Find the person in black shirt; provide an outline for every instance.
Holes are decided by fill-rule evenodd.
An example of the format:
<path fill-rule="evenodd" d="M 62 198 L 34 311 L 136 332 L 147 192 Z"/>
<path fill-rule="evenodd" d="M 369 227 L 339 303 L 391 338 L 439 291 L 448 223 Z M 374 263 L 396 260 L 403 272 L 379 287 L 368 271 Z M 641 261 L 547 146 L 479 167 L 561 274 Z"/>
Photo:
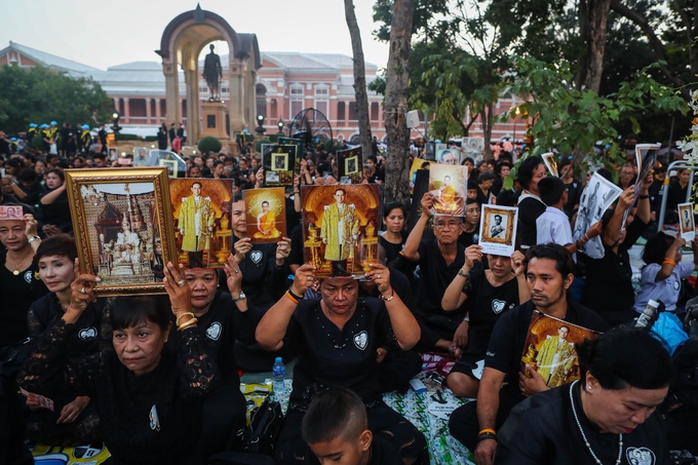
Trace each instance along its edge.
<path fill-rule="evenodd" d="M 478 200 L 469 198 L 466 201 L 465 213 L 463 229 L 458 239 L 459 244 L 460 244 L 465 248 L 471 247 L 470 246 L 479 242 L 479 235 L 481 211 L 481 205 Z"/>
<path fill-rule="evenodd" d="M 487 350 L 484 369 L 478 390 L 477 402 L 471 402 L 455 410 L 448 421 L 451 434 L 473 452 L 477 465 L 491 465 L 497 445 L 495 431 L 503 424 L 512 408 L 526 397 L 548 389 L 542 377 L 533 369 L 527 370 L 528 377 L 521 374 L 521 359 L 533 312 L 537 310 L 547 315 L 596 331 L 607 330 L 607 324 L 592 311 L 578 305 L 567 298 L 567 292 L 574 279 L 574 262 L 571 255 L 563 246 L 553 243 L 531 247 L 524 262 L 527 282 L 531 295 L 530 301 L 505 313 L 496 323 Z"/>
<path fill-rule="evenodd" d="M 487 254 L 489 269 L 475 266 L 484 259 L 480 245 L 472 245 L 465 250 L 465 263 L 445 292 L 442 299 L 442 306 L 446 310 L 459 308 L 465 301 L 468 313 L 456 331 L 451 352 L 457 354 L 464 353 L 454 366 L 447 379 L 449 388 L 458 396 L 475 397 L 479 384 L 479 376 L 477 372 L 484 367 L 485 354 L 494 325 L 503 313 L 529 300 L 530 296 L 523 268 L 524 255 L 519 251 L 515 251 L 510 257 Z"/>
<path fill-rule="evenodd" d="M 635 294 L 632 284 L 632 271 L 628 251 L 648 227 L 650 220 L 650 204 L 648 189 L 652 181 L 652 171 L 642 182 L 637 199 L 637 212 L 632 222 L 624 229 L 622 223 L 625 211 L 635 204 L 634 187 L 630 187 L 621 194 L 614 212 L 607 211 L 602 218 L 603 226 L 602 237 L 605 255 L 600 259 L 594 259 L 582 254 L 578 255 L 584 264 L 586 271 L 586 282 L 582 292 L 581 303 L 599 314 L 611 327 L 632 321 L 637 315 L 633 308 Z"/>
<path fill-rule="evenodd" d="M 521 250 L 525 251 L 537 243 L 537 233 L 536 220 L 547 208 L 546 204 L 538 197 L 538 182 L 545 177 L 546 173 L 545 167 L 541 158 L 537 156 L 533 156 L 525 159 L 520 165 L 517 174 L 523 190 L 518 199 L 518 206 L 519 210 L 517 235 L 518 245 Z"/>
<path fill-rule="evenodd" d="M 455 331 L 465 316 L 465 307 L 453 311 L 445 311 L 441 306 L 441 296 L 464 263 L 464 247 L 458 243 L 458 238 L 463 229 L 462 217 L 450 216 L 434 216 L 434 239 L 422 240 L 423 233 L 432 214 L 434 195 L 428 191 L 422 198 L 422 214 L 407 239 L 403 252 L 404 257 L 420 265 L 420 276 L 417 293 L 418 306 L 415 312 L 421 327 L 422 335 L 418 350 L 427 351 L 438 349 L 446 352 L 450 350 Z"/>
<path fill-rule="evenodd" d="M 268 350 L 277 350 L 290 341 L 298 341 L 298 356 L 293 375 L 293 387 L 288 410 L 276 449 L 277 460 L 282 464 L 303 462 L 311 459 L 312 453 L 300 435 L 302 420 L 313 397 L 325 388 L 342 388 L 352 390 L 367 406 L 368 424 L 373 433 L 393 445 L 407 463 L 423 458 L 427 452 L 425 438 L 412 424 L 382 401 L 376 353 L 378 348 L 388 344 L 395 349 L 410 349 L 419 339 L 419 326 L 412 314 L 392 287 L 389 269 L 380 264 L 371 264 L 371 270 L 366 273 L 366 278 L 372 280 L 380 292 L 379 299 L 358 297 L 359 282 L 351 278 L 328 278 L 319 282 L 320 300 L 300 300 L 315 280 L 315 266 L 306 264 L 298 268 L 292 285 L 286 293 L 263 317 L 256 330 L 257 341 Z"/>
<path fill-rule="evenodd" d="M 157 134 L 158 148 L 160 150 L 166 150 L 168 145 L 168 132 L 166 127 L 164 123 L 163 123 L 159 129 Z"/>
<path fill-rule="evenodd" d="M 395 449 L 377 437 L 375 439 L 372 432 L 369 428 L 366 407 L 358 396 L 349 390 L 341 389 L 331 389 L 320 393 L 313 399 L 303 420 L 302 427 L 303 438 L 317 457 L 321 462 L 330 461 L 342 465 L 400 465 L 404 463 Z"/>
<path fill-rule="evenodd" d="M 560 175 L 565 185 L 565 190 L 568 195 L 568 202 L 563 206 L 563 210 L 570 220 L 578 210 L 581 197 L 584 185 L 578 179 L 574 177 L 574 166 L 571 158 L 566 158 L 561 161 L 559 168 Z"/>
<path fill-rule="evenodd" d="M 518 465 L 549 464 L 554 465 L 608 463 L 639 464 L 670 464 L 665 430 L 655 409 L 666 396 L 672 377 L 672 360 L 664 346 L 645 329 L 616 328 L 594 340 L 588 340 L 577 347 L 582 376 L 580 380 L 528 398 L 515 407 L 497 435 L 498 441 L 495 465 Z"/>
<path fill-rule="evenodd" d="M 482 204 L 491 204 L 490 199 L 493 193 L 491 193 L 491 189 L 496 179 L 496 175 L 489 171 L 485 171 L 477 176 L 477 200 Z"/>

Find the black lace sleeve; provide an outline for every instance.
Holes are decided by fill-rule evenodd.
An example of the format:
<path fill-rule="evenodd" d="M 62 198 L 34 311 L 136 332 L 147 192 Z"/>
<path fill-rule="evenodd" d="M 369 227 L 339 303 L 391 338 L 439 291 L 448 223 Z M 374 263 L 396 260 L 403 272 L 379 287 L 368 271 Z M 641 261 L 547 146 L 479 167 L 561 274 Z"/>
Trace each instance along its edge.
<path fill-rule="evenodd" d="M 36 310 L 36 304 L 34 303 L 30 308 L 27 314 L 28 330 L 29 335 L 32 339 L 38 337 L 45 329 L 43 324 L 38 317 Z"/>
<path fill-rule="evenodd" d="M 209 391 L 217 372 L 217 367 L 213 357 L 207 352 L 206 345 L 201 337 L 201 330 L 197 327 L 186 328 L 182 332 L 182 336 L 178 338 L 178 363 L 180 368 L 182 388 L 185 396 L 190 397 L 201 397 L 206 395 Z"/>
<path fill-rule="evenodd" d="M 100 306 L 99 310 L 100 314 L 100 333 L 99 350 L 102 351 L 107 350 L 113 347 L 112 339 L 113 335 L 113 330 L 111 324 L 111 309 L 114 299 L 115 298 L 108 298 L 103 301 L 99 300 L 95 303 Z"/>
<path fill-rule="evenodd" d="M 66 324 L 62 319 L 57 319 L 57 321 L 35 341 L 32 351 L 19 373 L 17 381 L 20 386 L 30 392 L 55 390 L 56 389 L 65 390 L 76 395 L 90 395 L 91 388 L 95 383 L 96 375 L 104 361 L 103 353 L 99 353 L 69 361 L 66 360 L 68 336 L 75 326 Z"/>

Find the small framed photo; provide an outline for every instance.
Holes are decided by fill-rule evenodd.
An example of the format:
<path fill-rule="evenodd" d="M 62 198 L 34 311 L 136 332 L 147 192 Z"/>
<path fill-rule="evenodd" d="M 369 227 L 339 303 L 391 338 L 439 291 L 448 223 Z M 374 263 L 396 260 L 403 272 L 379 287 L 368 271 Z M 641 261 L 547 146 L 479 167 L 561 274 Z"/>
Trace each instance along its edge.
<path fill-rule="evenodd" d="M 273 171 L 288 171 L 288 154 L 284 153 L 274 153 L 273 156 Z"/>
<path fill-rule="evenodd" d="M 148 149 L 144 147 L 133 147 L 133 166 L 150 166 L 150 157 Z"/>
<path fill-rule="evenodd" d="M 141 168 L 73 169 L 65 170 L 67 191 L 76 239 L 79 245 L 80 272 L 94 274 L 102 279 L 95 289 L 98 296 L 111 296 L 129 294 L 150 294 L 165 293 L 163 282 L 163 269 L 167 262 L 177 263 L 173 231 L 167 172 L 162 166 Z"/>
<path fill-rule="evenodd" d="M 286 236 L 286 217 L 284 188 L 279 188 L 251 189 L 243 191 L 245 206 L 247 225 L 247 237 L 252 238 L 252 243 L 279 242 L 282 237 Z"/>
<path fill-rule="evenodd" d="M 118 157 L 118 149 L 114 147 L 108 149 L 108 156 L 109 160 L 113 161 L 117 159 Z"/>
<path fill-rule="evenodd" d="M 559 177 L 558 167 L 557 160 L 555 154 L 551 152 L 548 152 L 541 155 L 541 157 L 548 171 L 552 176 Z"/>
<path fill-rule="evenodd" d="M 356 156 L 345 159 L 345 175 L 350 175 L 358 172 L 359 168 L 358 167 L 358 157 L 357 158 Z"/>
<path fill-rule="evenodd" d="M 689 242 L 695 239 L 695 230 L 693 210 L 693 203 L 684 203 L 678 204 L 678 208 L 680 228 L 680 236 L 688 242 Z"/>
<path fill-rule="evenodd" d="M 167 172 L 169 177 L 174 178 L 178 178 L 178 170 L 177 161 L 175 160 L 160 159 L 158 162 L 159 166 L 167 167 Z"/>
<path fill-rule="evenodd" d="M 431 164 L 429 171 L 429 191 L 434 194 L 433 213 L 436 215 L 461 216 L 465 215 L 466 190 L 468 175 L 467 170 L 467 166 L 446 164 Z"/>
<path fill-rule="evenodd" d="M 480 230 L 479 235 L 480 239 L 479 243 L 482 247 L 482 252 L 495 255 L 505 256 L 509 256 L 514 252 L 516 235 L 518 212 L 518 208 L 501 206 L 489 205 L 482 205 Z"/>
<path fill-rule="evenodd" d="M 361 147 L 357 147 L 346 150 L 337 151 L 337 173 L 338 179 L 349 178 L 352 184 L 360 184 L 363 180 L 363 156 Z"/>

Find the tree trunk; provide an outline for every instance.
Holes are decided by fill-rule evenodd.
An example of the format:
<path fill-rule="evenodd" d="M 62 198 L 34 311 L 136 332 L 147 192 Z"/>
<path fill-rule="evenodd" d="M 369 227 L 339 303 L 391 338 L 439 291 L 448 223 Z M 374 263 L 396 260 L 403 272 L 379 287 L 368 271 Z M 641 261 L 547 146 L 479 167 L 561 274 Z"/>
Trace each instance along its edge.
<path fill-rule="evenodd" d="M 588 63 L 588 70 L 586 74 L 585 87 L 598 93 L 600 89 L 603 67 L 604 54 L 607 40 L 607 22 L 610 9 L 610 0 L 588 0 L 588 7 L 587 11 L 589 24 L 589 42 L 587 43 Z"/>
<path fill-rule="evenodd" d="M 353 0 L 344 0 L 346 21 L 349 29 L 352 44 L 353 58 L 354 89 L 355 93 L 360 138 L 360 142 L 364 159 L 372 154 L 372 138 L 369 115 L 369 110 L 365 72 L 365 64 L 360 32 L 356 18 Z"/>
<path fill-rule="evenodd" d="M 406 127 L 405 114 L 408 110 L 409 60 L 410 60 L 412 24 L 415 0 L 395 0 L 393 6 L 393 14 L 390 32 L 390 48 L 386 76 L 386 95 L 384 109 L 384 120 L 387 136 L 387 145 L 388 149 L 385 194 L 385 200 L 395 200 L 400 201 L 407 205 L 410 197 L 408 177 L 410 168 L 408 156 L 410 129 Z"/>
<path fill-rule="evenodd" d="M 481 120 L 483 133 L 483 137 L 485 140 L 485 153 L 482 159 L 493 159 L 493 155 L 490 147 L 490 143 L 492 134 L 492 130 L 494 121 L 494 111 L 493 104 L 491 103 L 484 106 L 480 113 Z"/>

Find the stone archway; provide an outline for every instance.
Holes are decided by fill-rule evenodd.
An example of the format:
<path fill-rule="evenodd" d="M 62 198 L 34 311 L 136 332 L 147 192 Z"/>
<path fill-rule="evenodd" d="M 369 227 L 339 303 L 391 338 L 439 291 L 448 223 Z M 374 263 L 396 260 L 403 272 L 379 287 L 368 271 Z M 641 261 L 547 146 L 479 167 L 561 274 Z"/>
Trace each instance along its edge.
<path fill-rule="evenodd" d="M 183 69 L 186 92 L 186 129 L 188 137 L 193 143 L 197 143 L 201 135 L 201 100 L 199 96 L 199 85 L 201 74 L 198 64 L 198 57 L 204 47 L 209 43 L 216 40 L 225 41 L 228 45 L 229 53 L 226 61 L 221 63 L 223 67 L 222 87 L 227 82 L 229 96 L 226 107 L 228 111 L 231 137 L 235 133 L 254 125 L 254 107 L 256 72 L 262 65 L 256 35 L 252 34 L 238 34 L 225 19 L 215 13 L 204 10 L 198 4 L 196 9 L 182 13 L 173 19 L 164 30 L 161 40 L 160 49 L 156 51 L 162 58 L 163 71 L 166 78 L 166 115 L 165 119 L 167 126 L 182 121 L 183 117 L 180 95 L 179 68 Z"/>

